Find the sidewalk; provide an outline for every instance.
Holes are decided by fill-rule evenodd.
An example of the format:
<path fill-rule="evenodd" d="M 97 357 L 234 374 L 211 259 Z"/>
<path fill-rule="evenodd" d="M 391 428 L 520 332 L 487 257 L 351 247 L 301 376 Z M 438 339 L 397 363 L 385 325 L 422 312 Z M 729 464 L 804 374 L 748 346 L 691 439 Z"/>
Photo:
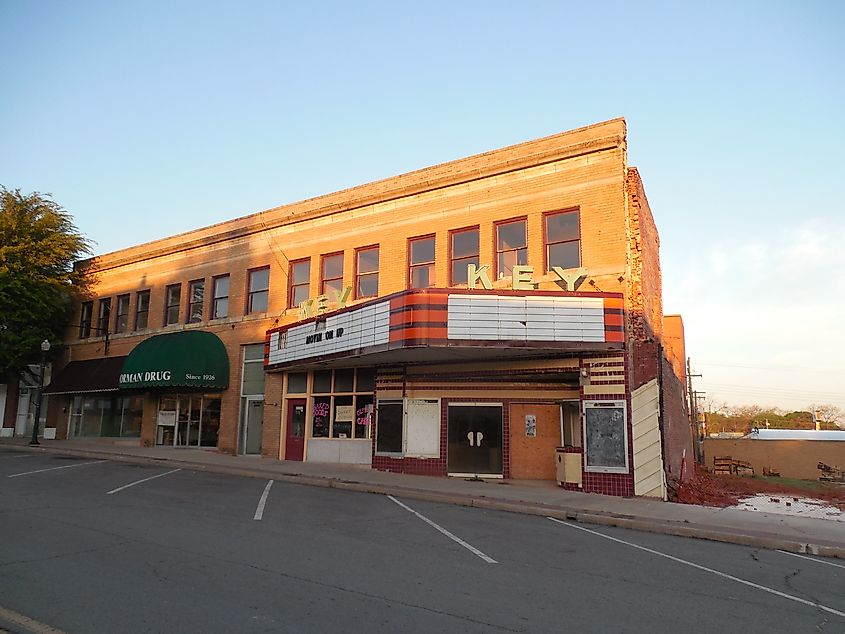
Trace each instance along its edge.
<path fill-rule="evenodd" d="M 110 442 L 99 439 L 43 441 L 39 448 L 29 447 L 25 438 L 0 440 L 0 450 L 41 451 L 146 464 L 170 465 L 194 470 L 285 481 L 293 483 L 399 496 L 407 498 L 567 519 L 574 521 L 740 544 L 754 547 L 783 550 L 845 559 L 845 524 L 831 520 L 793 517 L 733 509 L 669 503 L 641 498 L 624 498 L 565 491 L 552 482 L 513 480 L 494 480 L 478 481 L 454 478 L 418 476 L 377 471 L 364 466 L 270 460 L 255 456 L 230 456 L 211 450 L 137 446 L 134 441 Z"/>

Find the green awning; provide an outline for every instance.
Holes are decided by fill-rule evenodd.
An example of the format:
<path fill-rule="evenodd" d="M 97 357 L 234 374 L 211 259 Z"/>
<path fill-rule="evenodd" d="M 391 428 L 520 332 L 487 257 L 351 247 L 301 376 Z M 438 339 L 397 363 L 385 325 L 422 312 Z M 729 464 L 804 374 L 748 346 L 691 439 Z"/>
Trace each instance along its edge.
<path fill-rule="evenodd" d="M 154 336 L 141 342 L 127 357 L 119 377 L 120 389 L 153 388 L 162 387 L 171 388 L 201 388 L 224 389 L 228 387 L 229 373 L 229 360 L 224 344 L 214 333 L 194 330 Z"/>

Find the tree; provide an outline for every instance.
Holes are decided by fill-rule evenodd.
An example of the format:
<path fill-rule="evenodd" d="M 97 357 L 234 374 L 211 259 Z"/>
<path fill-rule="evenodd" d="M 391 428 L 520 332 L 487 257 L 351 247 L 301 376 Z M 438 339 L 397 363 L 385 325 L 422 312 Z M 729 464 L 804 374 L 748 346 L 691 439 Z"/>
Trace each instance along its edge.
<path fill-rule="evenodd" d="M 62 340 L 72 315 L 74 300 L 86 295 L 93 279 L 84 267 L 74 266 L 74 262 L 91 253 L 89 241 L 78 231 L 66 210 L 46 195 L 35 192 L 25 195 L 19 190 L 8 190 L 0 185 L 0 381 L 13 380 L 26 370 L 28 365 L 40 362 L 40 343 L 46 338 L 54 344 Z M 50 352 L 55 354 L 59 347 L 54 345 Z"/>

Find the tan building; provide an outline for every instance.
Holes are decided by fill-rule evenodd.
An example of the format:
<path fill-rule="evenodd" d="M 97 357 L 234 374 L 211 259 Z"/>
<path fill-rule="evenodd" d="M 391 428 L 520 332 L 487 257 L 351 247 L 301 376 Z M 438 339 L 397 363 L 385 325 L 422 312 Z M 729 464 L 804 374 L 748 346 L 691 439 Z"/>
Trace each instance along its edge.
<path fill-rule="evenodd" d="M 613 494 L 665 496 L 665 472 L 678 475 L 683 455 L 691 456 L 691 436 L 683 399 L 682 362 L 664 352 L 659 239 L 639 175 L 627 162 L 625 121 L 617 119 L 270 210 L 98 257 L 93 262 L 98 278 L 94 300 L 83 304 L 68 337 L 69 357 L 52 382 L 48 421 L 60 437 L 93 435 L 137 438 L 145 444 L 211 447 L 227 453 L 261 453 L 265 458 L 360 463 L 383 469 L 426 474 L 562 480 L 566 487 Z M 675 327 L 671 350 L 684 352 Z"/>

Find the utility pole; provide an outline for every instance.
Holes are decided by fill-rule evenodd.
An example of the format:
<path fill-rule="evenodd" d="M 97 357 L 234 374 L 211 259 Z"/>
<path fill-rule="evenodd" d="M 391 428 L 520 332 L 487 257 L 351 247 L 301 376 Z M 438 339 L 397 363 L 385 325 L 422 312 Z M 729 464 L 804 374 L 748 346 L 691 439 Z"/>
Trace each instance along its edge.
<path fill-rule="evenodd" d="M 687 361 L 687 374 L 688 409 L 690 417 L 690 424 L 693 440 L 693 444 L 696 462 L 700 464 L 702 461 L 702 454 L 699 436 L 697 395 L 692 386 L 692 378 L 703 376 L 700 374 L 692 374 L 690 358 L 688 356 Z"/>

